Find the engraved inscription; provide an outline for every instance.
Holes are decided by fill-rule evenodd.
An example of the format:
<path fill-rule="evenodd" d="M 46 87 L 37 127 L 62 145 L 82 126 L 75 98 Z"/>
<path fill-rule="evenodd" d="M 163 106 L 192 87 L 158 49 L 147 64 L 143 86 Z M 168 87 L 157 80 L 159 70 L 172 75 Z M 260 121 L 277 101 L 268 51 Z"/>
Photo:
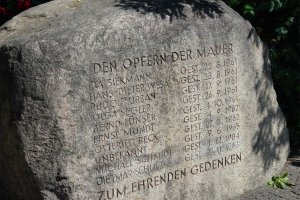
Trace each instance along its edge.
<path fill-rule="evenodd" d="M 242 161 L 241 153 L 237 153 L 243 137 L 240 131 L 240 112 L 238 95 L 238 63 L 234 55 L 234 46 L 230 43 L 203 46 L 195 49 L 189 48 L 178 50 L 126 57 L 121 59 L 96 61 L 90 64 L 90 80 L 87 86 L 89 93 L 87 106 L 90 111 L 93 124 L 93 137 L 92 137 L 95 160 L 94 174 L 96 178 L 94 182 L 99 187 L 99 191 L 95 199 L 114 199 L 174 181 L 197 175 L 209 171 L 232 165 Z M 184 168 L 174 168 L 173 163 L 181 163 Z M 174 122 L 178 127 L 169 127 L 168 120 Z M 169 142 L 175 136 L 171 134 L 176 134 L 176 142 Z M 176 128 L 176 133 L 168 130 Z M 161 78 L 156 75 L 162 73 Z"/>

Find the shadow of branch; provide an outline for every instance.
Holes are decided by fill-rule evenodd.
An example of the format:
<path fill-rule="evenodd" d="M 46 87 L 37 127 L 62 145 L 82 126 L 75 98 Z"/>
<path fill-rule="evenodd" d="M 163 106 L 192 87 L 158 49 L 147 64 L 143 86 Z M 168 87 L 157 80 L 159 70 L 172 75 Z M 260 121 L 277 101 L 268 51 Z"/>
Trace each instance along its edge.
<path fill-rule="evenodd" d="M 261 42 L 258 35 L 257 34 L 255 28 L 252 27 L 247 37 L 249 39 L 253 39 L 256 45 L 256 47 L 259 47 Z"/>
<path fill-rule="evenodd" d="M 193 12 L 195 16 L 200 17 L 206 18 L 207 17 L 214 18 L 223 14 L 223 10 L 217 2 L 212 2 L 208 0 L 116 0 L 117 5 L 114 6 L 127 10 L 132 9 L 142 14 L 146 14 L 151 13 L 156 16 L 160 16 L 163 20 L 169 17 L 171 23 L 175 17 L 176 19 L 183 18 L 183 19 L 187 17 L 184 11 L 187 5 L 191 7 Z"/>
<path fill-rule="evenodd" d="M 264 171 L 269 170 L 273 163 L 277 161 L 281 160 L 280 155 L 282 155 L 283 151 L 289 148 L 289 138 L 285 119 L 281 110 L 278 106 L 275 110 L 271 105 L 273 100 L 269 98 L 271 98 L 269 94 L 273 87 L 270 69 L 270 64 L 268 58 L 268 51 L 265 47 L 263 53 L 264 62 L 263 71 L 261 75 L 257 75 L 255 79 L 255 86 L 256 94 L 258 99 L 258 103 L 257 112 L 261 115 L 265 117 L 260 121 L 258 129 L 252 141 L 252 151 L 260 156 L 264 163 Z M 254 41 L 258 47 L 258 37 L 253 31 L 250 35 L 254 36 Z M 279 132 L 274 135 L 272 133 L 276 132 L 277 131 Z"/>

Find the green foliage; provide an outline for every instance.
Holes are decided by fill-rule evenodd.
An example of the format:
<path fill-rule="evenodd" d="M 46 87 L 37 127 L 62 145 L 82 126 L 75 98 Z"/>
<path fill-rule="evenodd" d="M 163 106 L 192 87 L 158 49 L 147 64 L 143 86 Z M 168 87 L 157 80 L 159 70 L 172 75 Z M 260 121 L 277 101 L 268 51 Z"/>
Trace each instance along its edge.
<path fill-rule="evenodd" d="M 285 173 L 279 176 L 273 176 L 272 179 L 267 182 L 267 185 L 271 187 L 284 189 L 285 186 L 289 186 L 290 187 L 295 185 L 291 183 L 290 184 L 288 177 L 287 178 L 288 174 L 286 171 Z"/>
<path fill-rule="evenodd" d="M 241 14 L 247 19 L 251 21 L 254 26 L 258 27 L 263 29 L 263 33 L 267 33 L 270 38 L 264 38 L 267 39 L 275 39 L 279 40 L 285 37 L 293 24 L 294 24 L 295 20 L 294 20 L 296 15 L 299 14 L 299 10 L 300 8 L 298 0 L 268 0 L 264 1 L 256 0 L 225 0 L 228 4 Z"/>
<path fill-rule="evenodd" d="M 255 13 L 254 6 L 250 4 L 245 4 L 243 8 L 243 14 L 246 15 L 253 15 L 254 17 Z"/>

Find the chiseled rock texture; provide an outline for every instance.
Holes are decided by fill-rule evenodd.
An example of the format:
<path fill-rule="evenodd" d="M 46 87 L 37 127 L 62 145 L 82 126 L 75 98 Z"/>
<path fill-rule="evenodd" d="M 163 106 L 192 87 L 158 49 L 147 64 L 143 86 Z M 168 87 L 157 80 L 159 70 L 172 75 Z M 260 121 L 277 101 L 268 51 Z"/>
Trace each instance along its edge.
<path fill-rule="evenodd" d="M 19 200 L 65 200 L 146 199 L 169 200 L 230 199 L 266 183 L 267 179 L 281 171 L 289 152 L 289 141 L 284 117 L 277 103 L 270 72 L 267 50 L 251 25 L 221 1 L 197 0 L 193 1 L 183 0 L 174 1 L 124 0 L 55 0 L 22 13 L 3 25 L 0 30 L 0 198 Z"/>

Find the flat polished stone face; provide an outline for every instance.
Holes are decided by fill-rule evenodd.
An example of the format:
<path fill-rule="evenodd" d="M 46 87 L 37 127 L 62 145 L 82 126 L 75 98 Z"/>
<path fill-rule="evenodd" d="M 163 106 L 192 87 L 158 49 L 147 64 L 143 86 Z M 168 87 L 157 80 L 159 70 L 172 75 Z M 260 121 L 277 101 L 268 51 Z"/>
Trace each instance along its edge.
<path fill-rule="evenodd" d="M 249 23 L 220 1 L 158 1 L 154 3 L 143 1 L 125 0 L 119 1 L 99 0 L 57 0 L 24 12 L 0 28 L 0 142 L 1 146 L 0 159 L 4 162 L 0 166 L 0 192 L 0 196 L 10 199 L 72 199 L 76 200 L 139 199 L 171 200 L 228 199 L 266 183 L 267 179 L 281 170 L 289 151 L 289 141 L 284 118 L 278 105 L 271 78 L 267 50 Z"/>

